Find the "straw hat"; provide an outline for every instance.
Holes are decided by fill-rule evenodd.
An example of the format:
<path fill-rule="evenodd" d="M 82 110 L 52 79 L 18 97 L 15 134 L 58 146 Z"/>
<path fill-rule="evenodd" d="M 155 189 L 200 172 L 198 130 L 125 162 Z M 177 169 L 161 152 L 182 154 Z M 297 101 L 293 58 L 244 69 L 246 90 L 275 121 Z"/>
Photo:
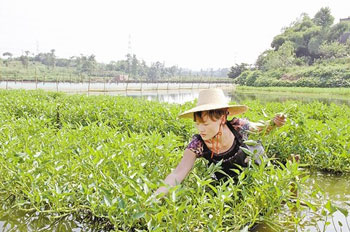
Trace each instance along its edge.
<path fill-rule="evenodd" d="M 197 103 L 196 107 L 186 111 L 179 115 L 179 118 L 189 118 L 193 119 L 193 113 L 201 111 L 205 111 L 226 108 L 228 108 L 229 114 L 230 116 L 240 114 L 246 112 L 248 109 L 248 107 L 244 105 L 229 105 L 227 100 L 222 90 L 223 89 L 206 89 L 208 90 L 203 90 L 199 92 L 198 100 Z"/>

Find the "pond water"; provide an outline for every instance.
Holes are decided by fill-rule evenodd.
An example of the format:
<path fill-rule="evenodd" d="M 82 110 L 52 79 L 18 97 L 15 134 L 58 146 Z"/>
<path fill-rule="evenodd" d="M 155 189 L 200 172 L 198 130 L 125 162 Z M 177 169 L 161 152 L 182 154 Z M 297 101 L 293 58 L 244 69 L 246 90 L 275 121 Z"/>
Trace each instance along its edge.
<path fill-rule="evenodd" d="M 320 101 L 328 104 L 333 103 L 342 105 L 343 104 L 350 106 L 350 97 L 327 95 L 309 94 L 287 93 L 270 94 L 264 93 L 252 93 L 238 92 L 231 88 L 223 88 L 227 99 L 233 102 L 239 103 L 246 100 L 258 100 L 262 102 L 270 102 L 275 101 L 282 102 L 290 100 L 298 100 L 304 102 Z M 195 100 L 198 96 L 201 89 L 182 89 L 178 90 L 169 90 L 147 91 L 127 91 L 110 93 L 106 92 L 107 93 L 90 92 L 89 95 L 101 94 L 108 95 L 114 95 L 145 98 L 145 99 L 164 102 L 182 104 L 186 102 Z"/>
<path fill-rule="evenodd" d="M 243 92 L 235 91 L 234 87 L 226 86 L 217 86 L 220 88 L 222 88 L 228 100 L 239 103 L 246 100 L 259 100 L 262 102 L 269 102 L 276 101 L 281 102 L 291 100 L 299 100 L 305 102 L 320 101 L 328 104 L 332 103 L 350 105 L 350 101 L 349 97 L 345 96 L 340 96 L 321 94 L 323 95 L 315 94 L 285 93 L 257 93 Z M 126 91 L 104 92 L 84 92 L 81 94 L 92 95 L 108 95 L 125 96 L 139 98 L 144 98 L 148 100 L 172 103 L 182 104 L 186 102 L 195 100 L 198 96 L 200 91 L 206 87 L 204 85 L 203 88 L 195 89 L 185 89 L 153 90 L 136 91 L 130 90 Z M 214 84 L 213 87 L 216 87 Z"/>
<path fill-rule="evenodd" d="M 322 193 L 322 198 L 314 197 L 314 199 L 308 199 L 309 202 L 316 202 L 325 205 L 330 199 L 333 205 L 347 210 L 350 212 L 350 175 L 341 175 L 327 174 L 319 172 L 313 172 L 302 187 L 304 192 L 310 193 L 318 188 Z M 303 231 L 316 232 L 320 231 L 325 232 L 345 231 L 350 232 L 350 216 L 346 217 L 339 211 L 336 212 L 327 218 L 322 215 L 321 209 L 317 209 L 317 212 L 313 211 L 306 206 L 304 211 L 298 212 L 305 217 L 301 227 L 296 230 L 299 231 Z M 261 224 L 255 228 L 254 232 L 270 232 L 274 231 L 265 224 Z M 285 228 L 285 231 L 296 231 L 292 228 Z"/>
<path fill-rule="evenodd" d="M 71 216 L 55 221 L 46 216 L 35 213 L 14 212 L 8 213 L 0 209 L 0 231 L 98 231 L 100 230 L 85 223 L 83 219 L 72 218 Z M 336 206 L 344 208 L 350 212 L 350 176 L 346 175 L 341 176 L 325 174 L 318 172 L 311 174 L 307 182 L 303 187 L 303 191 L 310 192 L 318 186 L 324 193 L 325 199 L 309 199 L 309 201 L 321 201 L 325 204 L 330 199 Z M 345 104 L 350 106 L 350 100 L 343 97 L 330 96 L 311 94 L 284 94 L 280 93 L 276 94 L 266 94 L 234 92 L 232 88 L 223 89 L 229 100 L 239 103 L 244 100 L 254 99 L 258 99 L 263 102 L 274 101 L 299 100 L 307 102 L 310 101 L 321 101 L 327 103 Z M 132 90 L 126 91 L 120 91 L 104 92 L 98 91 L 86 93 L 84 91 L 83 94 L 93 95 L 97 94 L 110 95 L 118 95 L 134 97 L 141 97 L 150 100 L 173 103 L 183 104 L 185 102 L 197 99 L 200 89 L 184 89 L 149 90 L 139 91 Z M 324 231 L 328 232 L 339 231 L 350 231 L 349 222 L 350 224 L 350 217 L 346 217 L 338 211 L 328 218 L 323 217 L 319 211 L 313 212 L 310 210 L 305 210 L 300 214 L 304 214 L 306 223 L 302 228 L 298 228 L 298 231 L 309 231 L 313 232 Z M 254 231 L 273 232 L 267 225 L 262 224 L 257 226 Z M 290 227 L 285 230 L 294 231 Z"/>
<path fill-rule="evenodd" d="M 253 100 L 258 99 L 263 102 L 276 101 L 296 100 L 307 101 L 321 101 L 327 103 L 345 104 L 350 105 L 350 100 L 348 96 L 341 96 L 322 94 L 323 95 L 316 94 L 284 93 L 261 93 L 243 92 L 235 91 L 235 87 L 233 84 L 217 83 L 147 83 L 91 83 L 83 82 L 85 83 L 49 82 L 39 82 L 3 81 L 0 80 L 0 89 L 24 89 L 26 90 L 41 89 L 49 91 L 60 91 L 73 94 L 100 95 L 114 95 L 136 97 L 141 97 L 150 100 L 155 100 L 163 102 L 176 103 L 182 104 L 182 103 L 193 100 L 197 98 L 200 90 L 211 88 L 222 88 L 229 100 L 234 101 L 239 103 L 244 100 Z"/>

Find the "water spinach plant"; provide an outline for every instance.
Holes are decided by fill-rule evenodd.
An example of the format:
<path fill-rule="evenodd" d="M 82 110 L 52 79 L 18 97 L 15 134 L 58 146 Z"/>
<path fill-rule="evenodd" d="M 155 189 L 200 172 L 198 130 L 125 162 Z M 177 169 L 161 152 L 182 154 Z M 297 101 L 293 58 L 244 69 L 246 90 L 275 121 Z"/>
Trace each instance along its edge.
<path fill-rule="evenodd" d="M 69 95 L 39 91 L 0 91 L 0 202 L 3 211 L 19 210 L 46 214 L 51 222 L 69 216 L 90 215 L 89 219 L 100 219 L 102 230 L 131 231 L 232 231 L 245 230 L 257 223 L 264 222 L 277 230 L 288 226 L 292 230 L 298 228 L 303 220 L 294 208 L 315 207 L 315 203 L 307 202 L 308 196 L 304 194 L 295 194 L 295 192 L 307 178 L 298 163 L 287 161 L 289 153 L 297 153 L 301 155 L 301 162 L 311 167 L 340 172 L 349 172 L 348 166 L 340 163 L 349 161 L 349 128 L 345 126 L 339 127 L 342 122 L 348 122 L 340 115 L 349 114 L 349 107 L 332 105 L 328 106 L 318 103 L 312 103 L 292 108 L 288 113 L 289 119 L 287 125 L 262 138 L 264 143 L 268 144 L 267 154 L 271 157 L 258 166 L 252 164 L 250 168 L 242 170 L 237 179 L 218 184 L 212 180 L 211 175 L 220 168 L 216 166 L 207 167 L 204 160 L 197 161 L 193 170 L 183 183 L 171 189 L 169 195 L 160 200 L 154 197 L 153 192 L 161 185 L 164 178 L 179 161 L 185 146 L 195 131 L 192 122 L 177 120 L 178 113 L 189 107 L 194 103 L 188 103 L 182 106 L 122 97 Z M 251 109 L 246 116 L 252 120 L 258 120 L 264 117 L 261 112 L 269 113 L 282 111 L 290 104 L 300 104 L 295 102 L 263 105 L 258 102 L 247 102 Z M 285 208 L 289 208 L 287 218 Z"/>

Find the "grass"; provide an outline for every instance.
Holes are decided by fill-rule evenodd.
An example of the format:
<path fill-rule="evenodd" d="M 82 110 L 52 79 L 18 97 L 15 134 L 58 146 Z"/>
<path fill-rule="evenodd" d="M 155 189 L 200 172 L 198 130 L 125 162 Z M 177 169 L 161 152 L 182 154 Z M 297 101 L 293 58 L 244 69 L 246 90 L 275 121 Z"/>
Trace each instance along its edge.
<path fill-rule="evenodd" d="M 283 93 L 287 92 L 288 93 L 296 93 L 311 94 L 315 94 L 336 95 L 343 95 L 347 96 L 350 95 L 350 89 L 348 88 L 321 88 L 301 87 L 257 87 L 241 86 L 237 86 L 236 89 L 237 92 L 252 92 L 254 93 L 259 92 L 278 93 L 282 92 Z"/>

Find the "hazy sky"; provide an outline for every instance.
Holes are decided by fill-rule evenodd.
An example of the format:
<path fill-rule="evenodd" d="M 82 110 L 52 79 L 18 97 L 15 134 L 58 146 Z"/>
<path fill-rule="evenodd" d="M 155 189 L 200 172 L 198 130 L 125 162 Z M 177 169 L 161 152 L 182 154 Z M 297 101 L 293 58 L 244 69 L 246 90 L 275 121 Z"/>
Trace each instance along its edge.
<path fill-rule="evenodd" d="M 177 65 L 181 67 L 195 69 L 220 68 L 229 67 L 240 62 L 254 63 L 260 53 L 269 48 L 274 36 L 280 33 L 282 28 L 287 26 L 304 12 L 313 17 L 321 7 L 329 6 L 337 24 L 340 18 L 350 17 L 350 0 L 250 0 L 241 1 L 229 0 L 123 0 L 100 0 L 96 1 L 82 0 L 0 0 L 0 55 L 7 51 L 11 52 L 16 56 L 21 55 L 23 51 L 28 50 L 35 54 L 39 52 L 48 52 L 52 49 L 56 50 L 56 56 L 67 58 L 71 56 L 82 54 L 86 55 L 95 54 L 97 61 L 107 63 L 112 60 L 124 59 L 131 40 L 131 51 L 140 59 L 144 59 L 147 64 L 157 61 L 165 62 L 166 66 Z"/>

